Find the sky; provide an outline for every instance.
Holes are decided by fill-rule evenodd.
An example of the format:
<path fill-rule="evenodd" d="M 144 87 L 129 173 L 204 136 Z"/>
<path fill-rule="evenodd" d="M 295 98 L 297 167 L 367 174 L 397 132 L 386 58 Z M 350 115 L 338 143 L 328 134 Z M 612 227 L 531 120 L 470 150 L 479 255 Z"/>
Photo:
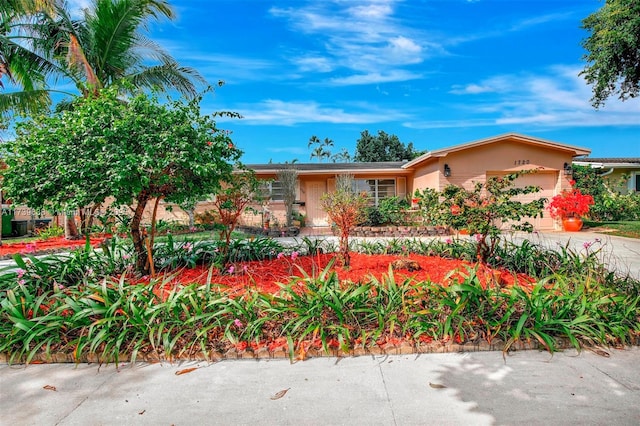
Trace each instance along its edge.
<path fill-rule="evenodd" d="M 362 131 L 394 133 L 405 144 L 412 142 L 417 150 L 432 150 L 512 132 L 592 149 L 591 157 L 640 157 L 640 98 L 623 102 L 611 97 L 598 111 L 590 105 L 591 89 L 578 74 L 584 67 L 582 41 L 589 34 L 581 28 L 581 21 L 603 5 L 602 1 L 588 0 L 170 0 L 178 19 L 150 26 L 150 36 L 184 65 L 194 67 L 212 84 L 222 80 L 226 83 L 203 99 L 203 112 L 236 111 L 243 119 L 218 119 L 219 127 L 231 131 L 235 144 L 244 151 L 242 161 L 247 164 L 290 161 L 311 162 L 308 140 L 313 135 L 334 140 L 333 154 L 345 148 L 352 154 Z M 87 0 L 76 0 L 69 2 L 78 5 Z"/>

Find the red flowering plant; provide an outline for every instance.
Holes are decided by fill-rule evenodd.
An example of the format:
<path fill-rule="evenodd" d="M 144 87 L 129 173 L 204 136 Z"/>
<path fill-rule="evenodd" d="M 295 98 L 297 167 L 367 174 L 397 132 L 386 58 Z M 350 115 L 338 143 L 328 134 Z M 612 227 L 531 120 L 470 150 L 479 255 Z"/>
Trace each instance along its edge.
<path fill-rule="evenodd" d="M 590 206 L 594 204 L 594 200 L 591 195 L 583 194 L 581 193 L 580 189 L 572 187 L 576 182 L 571 180 L 572 190 L 564 190 L 559 194 L 553 197 L 548 207 L 551 217 L 555 219 L 563 219 L 571 217 L 581 217 L 585 215 L 589 212 Z"/>

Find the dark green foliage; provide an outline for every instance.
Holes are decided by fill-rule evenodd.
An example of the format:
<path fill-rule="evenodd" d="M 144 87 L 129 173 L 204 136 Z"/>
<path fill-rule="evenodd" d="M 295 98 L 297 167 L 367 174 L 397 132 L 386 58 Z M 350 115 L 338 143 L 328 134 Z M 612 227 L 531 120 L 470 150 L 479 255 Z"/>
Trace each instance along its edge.
<path fill-rule="evenodd" d="M 590 194 L 594 199 L 594 205 L 591 206 L 588 215 L 590 219 L 597 221 L 626 221 L 640 220 L 640 193 L 633 192 L 625 193 L 620 193 L 620 184 L 607 182 L 600 174 L 600 170 L 585 166 L 573 165 L 573 175 L 575 182 L 575 187 L 581 190 L 583 194 Z M 623 181 L 628 180 L 628 175 L 623 177 Z"/>
<path fill-rule="evenodd" d="M 354 160 L 357 162 L 375 162 L 396 161 L 411 160 L 422 154 L 422 152 L 416 151 L 412 142 L 405 146 L 396 135 L 389 135 L 380 129 L 376 136 L 369 134 L 368 130 L 364 130 L 357 142 Z"/>
<path fill-rule="evenodd" d="M 603 7 L 583 20 L 583 28 L 590 32 L 589 37 L 582 41 L 582 45 L 587 51 L 583 58 L 587 63 L 582 73 L 585 77 L 587 83 L 593 85 L 593 92 L 592 103 L 596 108 L 602 106 L 611 95 L 617 94 L 620 99 L 624 100 L 638 96 L 640 92 L 640 3 L 636 0 L 606 0 Z"/>
<path fill-rule="evenodd" d="M 405 225 L 405 211 L 409 206 L 406 200 L 402 200 L 397 197 L 388 197 L 380 200 L 378 206 L 368 206 L 366 209 L 366 218 L 364 224 L 369 226 L 390 225 Z"/>
<path fill-rule="evenodd" d="M 18 126 L 16 139 L 10 144 L 5 158 L 9 167 L 5 173 L 3 187 L 15 202 L 24 203 L 33 208 L 54 211 L 72 211 L 83 206 L 100 204 L 110 197 L 114 206 L 136 206 L 129 227 L 137 257 L 137 269 L 147 271 L 144 231 L 141 227 L 142 214 L 148 202 L 154 199 L 165 199 L 179 204 L 208 196 L 220 188 L 220 182 L 228 178 L 242 153 L 233 144 L 227 133 L 217 129 L 213 117 L 200 115 L 200 99 L 187 103 L 177 101 L 162 105 L 155 97 L 140 95 L 123 102 L 117 90 L 105 89 L 98 98 L 79 99 L 72 110 L 22 123 Z"/>

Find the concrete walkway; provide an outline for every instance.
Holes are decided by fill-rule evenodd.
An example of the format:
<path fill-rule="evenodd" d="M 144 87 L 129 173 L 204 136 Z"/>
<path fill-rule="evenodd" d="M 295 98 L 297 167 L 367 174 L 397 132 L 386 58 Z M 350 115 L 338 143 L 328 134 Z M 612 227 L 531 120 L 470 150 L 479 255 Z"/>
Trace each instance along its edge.
<path fill-rule="evenodd" d="M 640 425 L 640 347 L 625 350 L 610 350 L 607 357 L 587 351 L 579 354 L 572 351 L 552 355 L 535 351 L 515 352 L 504 359 L 501 352 L 490 352 L 345 358 L 318 358 L 292 364 L 287 360 L 238 360 L 215 363 L 141 364 L 114 366 L 60 364 L 56 365 L 0 366 L 0 424 L 5 425 L 499 425 Z"/>

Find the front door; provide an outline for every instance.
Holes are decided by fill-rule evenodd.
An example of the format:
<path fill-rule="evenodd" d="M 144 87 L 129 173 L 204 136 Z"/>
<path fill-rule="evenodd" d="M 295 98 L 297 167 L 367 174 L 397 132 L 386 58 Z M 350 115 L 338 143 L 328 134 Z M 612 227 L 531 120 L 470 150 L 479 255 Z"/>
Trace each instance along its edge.
<path fill-rule="evenodd" d="M 307 193 L 308 194 L 306 207 L 307 215 L 307 222 L 308 226 L 317 227 L 322 227 L 329 226 L 327 213 L 321 208 L 321 198 L 327 189 L 326 181 L 311 181 L 306 183 Z"/>

